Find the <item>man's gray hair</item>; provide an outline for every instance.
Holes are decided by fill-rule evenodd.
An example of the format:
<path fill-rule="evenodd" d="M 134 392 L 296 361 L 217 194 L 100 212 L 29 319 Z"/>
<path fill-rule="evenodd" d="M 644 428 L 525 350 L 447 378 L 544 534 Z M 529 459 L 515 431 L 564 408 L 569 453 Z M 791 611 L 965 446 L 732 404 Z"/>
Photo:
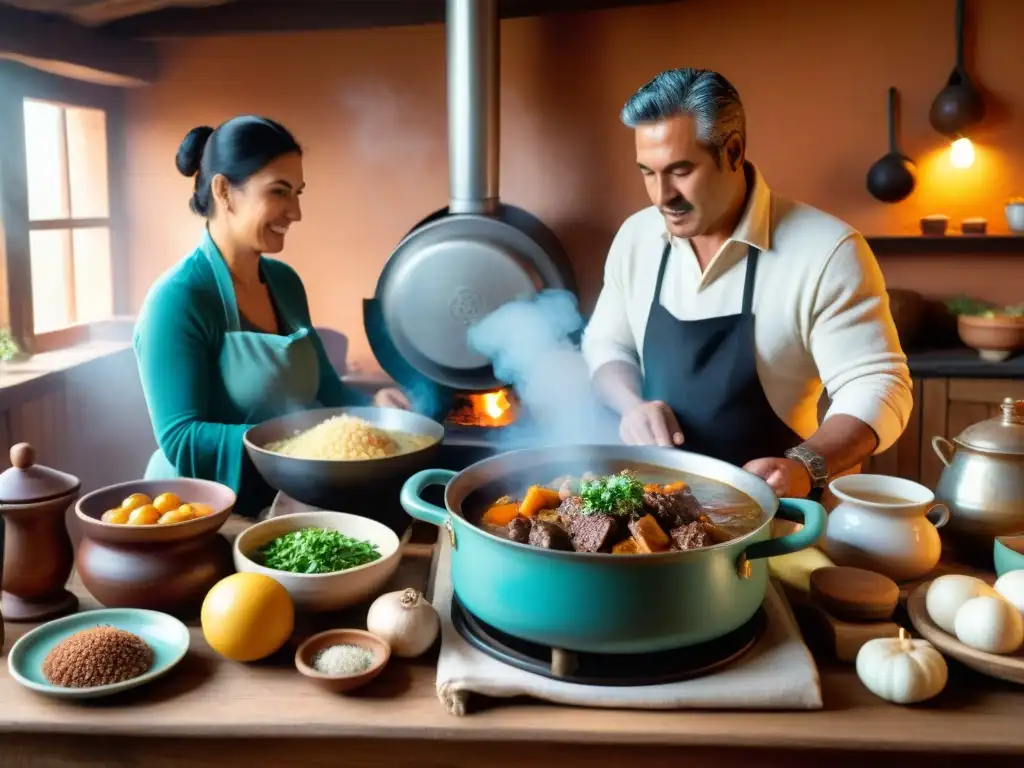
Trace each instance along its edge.
<path fill-rule="evenodd" d="M 696 121 L 699 141 L 709 147 L 716 149 L 718 157 L 732 134 L 739 134 L 746 148 L 745 125 L 745 112 L 736 88 L 722 75 L 711 70 L 692 68 L 678 68 L 664 71 L 637 90 L 623 106 L 620 117 L 623 123 L 630 128 L 636 128 L 639 124 L 653 122 L 682 114 L 691 115 Z"/>

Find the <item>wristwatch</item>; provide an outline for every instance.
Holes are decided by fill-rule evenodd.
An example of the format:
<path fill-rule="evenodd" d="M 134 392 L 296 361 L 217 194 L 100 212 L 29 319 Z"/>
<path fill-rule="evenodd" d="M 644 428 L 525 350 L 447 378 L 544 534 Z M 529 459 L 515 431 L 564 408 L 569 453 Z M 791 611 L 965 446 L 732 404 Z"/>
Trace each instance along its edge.
<path fill-rule="evenodd" d="M 803 446 L 797 446 L 784 452 L 784 457 L 800 462 L 807 470 L 811 480 L 811 489 L 820 489 L 826 486 L 828 478 L 828 469 L 824 458 L 819 454 Z"/>

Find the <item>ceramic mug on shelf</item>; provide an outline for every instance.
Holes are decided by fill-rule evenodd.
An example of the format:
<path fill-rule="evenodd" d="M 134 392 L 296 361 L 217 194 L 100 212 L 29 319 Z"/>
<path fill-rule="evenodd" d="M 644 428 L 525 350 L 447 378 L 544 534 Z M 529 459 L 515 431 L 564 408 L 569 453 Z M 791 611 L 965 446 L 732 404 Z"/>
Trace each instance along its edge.
<path fill-rule="evenodd" d="M 839 502 L 830 514 L 823 541 L 823 549 L 836 564 L 863 568 L 881 573 L 899 582 L 920 578 L 934 569 L 940 558 L 942 546 L 938 530 L 949 521 L 949 510 L 945 505 L 935 502 L 934 493 L 923 485 L 898 477 L 869 474 L 857 474 L 836 478 L 828 487 Z"/>

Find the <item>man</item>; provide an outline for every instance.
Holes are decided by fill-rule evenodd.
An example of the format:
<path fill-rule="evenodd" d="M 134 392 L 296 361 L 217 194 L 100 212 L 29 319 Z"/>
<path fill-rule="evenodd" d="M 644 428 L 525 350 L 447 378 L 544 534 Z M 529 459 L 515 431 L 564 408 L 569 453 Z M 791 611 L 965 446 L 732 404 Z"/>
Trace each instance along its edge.
<path fill-rule="evenodd" d="M 632 215 L 618 231 L 608 254 L 603 288 L 581 344 L 596 390 L 603 401 L 621 415 L 620 435 L 626 443 L 676 446 L 726 460 L 764 478 L 780 496 L 805 497 L 831 478 L 892 445 L 905 428 L 913 404 L 909 371 L 894 327 L 881 271 L 863 236 L 833 216 L 775 194 L 746 157 L 745 113 L 736 89 L 719 73 L 690 68 L 665 71 L 634 93 L 621 112 L 622 123 L 635 130 L 636 159 L 653 206 Z M 816 410 L 824 386 L 832 405 L 820 427 Z"/>

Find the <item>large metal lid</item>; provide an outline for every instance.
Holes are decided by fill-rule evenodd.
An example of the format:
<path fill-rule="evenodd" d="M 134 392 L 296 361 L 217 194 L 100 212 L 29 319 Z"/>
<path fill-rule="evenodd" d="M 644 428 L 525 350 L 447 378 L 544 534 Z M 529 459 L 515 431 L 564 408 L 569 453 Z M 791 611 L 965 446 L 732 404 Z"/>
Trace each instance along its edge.
<path fill-rule="evenodd" d="M 35 450 L 29 443 L 20 443 L 13 446 L 10 450 L 11 467 L 0 474 L 0 503 L 17 505 L 30 504 L 51 500 L 77 491 L 81 487 L 78 477 L 43 466 L 35 464 Z"/>
<path fill-rule="evenodd" d="M 1000 415 L 967 427 L 955 438 L 956 442 L 972 449 L 985 452 L 1024 455 L 1024 400 L 1016 400 L 1006 397 L 1001 404 L 1001 411 Z"/>
<path fill-rule="evenodd" d="M 541 289 L 569 287 L 555 262 L 531 233 L 499 217 L 475 215 L 448 215 L 414 229 L 395 249 L 379 280 L 376 295 L 379 300 L 387 333 L 396 351 L 421 374 L 430 380 L 458 390 L 485 391 L 503 386 L 494 376 L 490 360 L 470 347 L 467 334 L 471 325 L 512 300 L 533 296 Z"/>

